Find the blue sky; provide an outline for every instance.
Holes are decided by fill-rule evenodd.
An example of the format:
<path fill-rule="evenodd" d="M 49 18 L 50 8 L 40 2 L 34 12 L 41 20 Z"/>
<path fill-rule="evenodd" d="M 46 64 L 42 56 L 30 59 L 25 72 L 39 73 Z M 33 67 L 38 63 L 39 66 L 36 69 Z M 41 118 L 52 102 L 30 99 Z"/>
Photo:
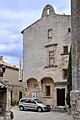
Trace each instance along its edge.
<path fill-rule="evenodd" d="M 42 11 L 46 4 L 51 4 L 54 8 L 56 13 L 60 13 L 61 14 L 65 13 L 66 14 L 70 14 L 70 0 L 0 0 L 0 56 L 3 56 L 5 62 L 9 63 L 10 64 L 18 66 L 19 64 L 19 60 L 22 56 L 23 44 L 23 34 L 22 36 L 21 31 L 29 25 L 31 24 L 41 17 L 41 15 Z"/>

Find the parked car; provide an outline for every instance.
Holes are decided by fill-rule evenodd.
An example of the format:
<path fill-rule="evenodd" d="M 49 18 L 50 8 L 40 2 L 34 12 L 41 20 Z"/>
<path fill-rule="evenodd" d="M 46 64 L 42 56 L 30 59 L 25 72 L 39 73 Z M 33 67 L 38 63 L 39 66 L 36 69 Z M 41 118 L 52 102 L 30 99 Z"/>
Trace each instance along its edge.
<path fill-rule="evenodd" d="M 21 98 L 18 105 L 19 105 L 19 107 L 20 111 L 27 110 L 37 110 L 38 112 L 45 111 L 50 111 L 51 108 L 50 105 L 47 105 L 43 103 L 43 102 L 38 99 L 26 98 Z"/>

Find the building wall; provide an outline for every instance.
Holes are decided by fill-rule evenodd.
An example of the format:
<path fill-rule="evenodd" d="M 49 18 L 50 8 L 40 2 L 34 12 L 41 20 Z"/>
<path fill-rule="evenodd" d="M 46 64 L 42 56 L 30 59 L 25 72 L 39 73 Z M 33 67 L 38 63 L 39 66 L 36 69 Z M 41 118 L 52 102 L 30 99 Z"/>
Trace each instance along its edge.
<path fill-rule="evenodd" d="M 46 5 L 43 10 L 41 18 L 37 21 L 22 31 L 23 35 L 23 81 L 27 83 L 27 80 L 31 78 L 35 78 L 38 82 L 40 90 L 41 88 L 42 90 L 42 86 L 40 86 L 40 82 L 43 78 L 48 77 L 50 77 L 53 81 L 54 83 L 58 82 L 62 82 L 67 81 L 63 79 L 62 74 L 62 69 L 67 69 L 68 65 L 68 61 L 69 55 L 63 55 L 63 46 L 68 46 L 68 53 L 70 50 L 71 38 L 71 34 L 68 30 L 71 26 L 70 19 L 72 18 L 68 15 L 61 15 L 57 14 L 54 12 L 54 8 L 50 5 Z M 55 54 L 54 56 L 55 58 L 55 63 L 53 66 L 49 66 L 49 51 L 52 51 L 50 50 L 54 50 Z M 48 32 L 51 28 L 52 30 L 52 38 L 48 38 Z M 49 10 L 49 15 L 46 14 L 48 8 Z M 52 93 L 55 92 L 53 89 Z M 66 86 L 63 87 L 66 88 Z M 54 87 L 55 89 L 55 86 Z"/>
<path fill-rule="evenodd" d="M 17 102 L 18 100 L 19 102 L 19 94 L 20 90 L 22 93 L 22 97 L 24 94 L 24 90 L 23 83 L 19 81 L 19 69 L 15 67 L 14 69 L 14 67 L 10 67 L 6 66 L 6 68 L 5 72 L 3 76 L 3 81 L 7 83 L 6 84 L 10 85 L 11 86 L 12 96 L 12 100 Z"/>

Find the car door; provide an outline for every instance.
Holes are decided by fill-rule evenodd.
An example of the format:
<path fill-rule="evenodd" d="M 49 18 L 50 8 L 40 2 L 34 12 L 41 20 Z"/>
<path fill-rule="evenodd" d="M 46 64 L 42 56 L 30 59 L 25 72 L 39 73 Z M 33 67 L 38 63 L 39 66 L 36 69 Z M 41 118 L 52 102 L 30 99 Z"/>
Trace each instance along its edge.
<path fill-rule="evenodd" d="M 37 106 L 36 102 L 34 100 L 28 99 L 27 98 L 26 105 L 27 109 L 34 110 L 36 110 Z"/>
<path fill-rule="evenodd" d="M 35 101 L 33 100 L 31 100 L 31 108 L 32 110 L 36 110 L 37 109 L 37 105 Z"/>
<path fill-rule="evenodd" d="M 23 99 L 22 101 L 21 99 L 22 104 L 26 110 L 27 108 L 28 110 L 28 100 L 27 99 Z"/>
<path fill-rule="evenodd" d="M 25 109 L 31 109 L 31 100 L 30 99 L 26 99 L 24 105 Z"/>

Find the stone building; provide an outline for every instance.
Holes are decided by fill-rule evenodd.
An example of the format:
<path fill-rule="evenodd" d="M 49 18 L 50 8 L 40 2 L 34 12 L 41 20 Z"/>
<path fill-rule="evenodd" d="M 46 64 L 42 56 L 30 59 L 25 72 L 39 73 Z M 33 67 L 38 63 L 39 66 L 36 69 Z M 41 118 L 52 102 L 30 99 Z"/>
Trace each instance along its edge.
<path fill-rule="evenodd" d="M 71 99 L 71 104 L 73 120 L 80 120 L 80 0 L 71 0 L 71 27 L 72 31 L 71 34 L 72 50 L 72 84 Z"/>
<path fill-rule="evenodd" d="M 24 96 L 24 91 L 23 84 L 21 78 L 19 81 L 19 68 L 10 64 L 5 63 L 2 56 L 0 56 L 0 65 L 4 65 L 6 68 L 6 70 L 3 76 L 2 74 L 0 77 L 2 77 L 2 81 L 5 85 L 9 86 L 11 94 L 11 103 L 18 102 L 21 97 L 22 99 L 23 94 Z"/>
<path fill-rule="evenodd" d="M 67 86 L 67 73 L 69 54 L 71 42 L 71 17 L 70 15 L 60 14 L 56 14 L 54 8 L 50 5 L 49 4 L 45 6 L 42 12 L 41 18 L 26 28 L 22 31 L 23 37 L 23 82 L 25 83 L 24 87 L 26 91 L 25 92 L 25 96 L 29 97 L 38 98 L 52 105 L 54 109 L 56 107 L 61 107 L 66 105 L 66 101 L 65 101 L 67 89 L 66 84 Z"/>

